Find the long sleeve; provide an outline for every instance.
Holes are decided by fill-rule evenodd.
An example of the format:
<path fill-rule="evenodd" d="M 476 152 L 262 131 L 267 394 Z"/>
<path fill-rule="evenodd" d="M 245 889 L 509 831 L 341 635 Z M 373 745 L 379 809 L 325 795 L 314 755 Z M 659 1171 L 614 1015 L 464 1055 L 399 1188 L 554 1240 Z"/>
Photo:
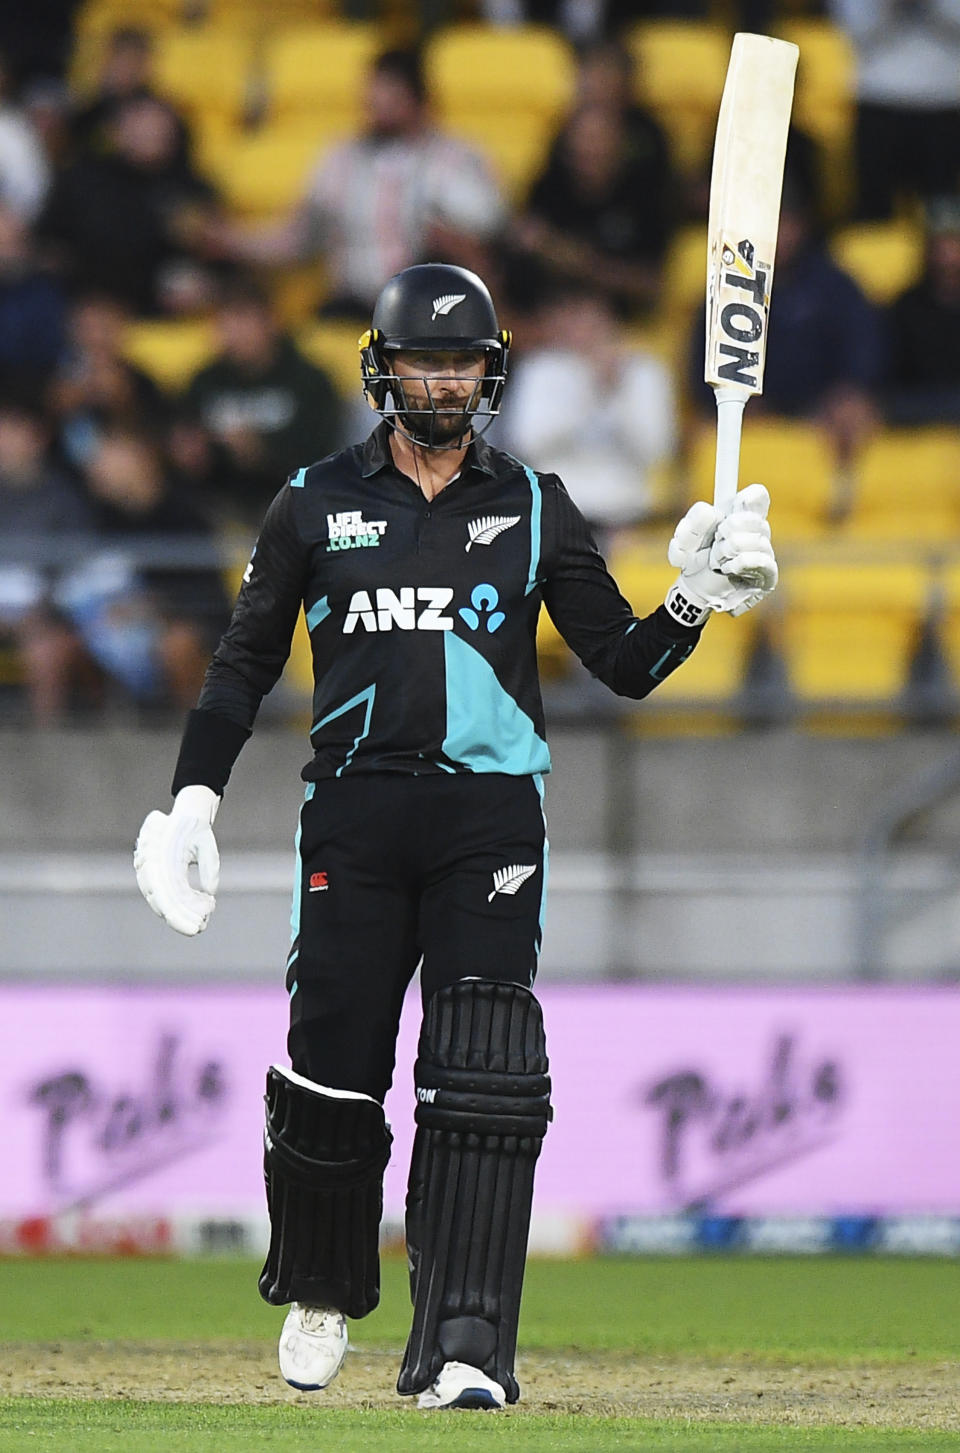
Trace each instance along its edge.
<path fill-rule="evenodd" d="M 222 793 L 237 756 L 250 733 L 261 702 L 279 678 L 286 662 L 302 600 L 308 549 L 296 528 L 292 490 L 288 483 L 269 507 L 230 621 L 207 670 L 196 709 L 189 716 L 174 777 L 173 790 L 198 782 Z"/>
<path fill-rule="evenodd" d="M 661 604 L 648 617 L 637 619 L 606 567 L 583 518 L 559 481 L 548 477 L 542 481 L 545 499 L 545 536 L 547 571 L 543 592 L 545 605 L 560 634 L 588 669 L 618 695 L 639 699 L 645 697 L 686 659 L 697 644 L 702 628 L 690 629 L 675 622 Z"/>

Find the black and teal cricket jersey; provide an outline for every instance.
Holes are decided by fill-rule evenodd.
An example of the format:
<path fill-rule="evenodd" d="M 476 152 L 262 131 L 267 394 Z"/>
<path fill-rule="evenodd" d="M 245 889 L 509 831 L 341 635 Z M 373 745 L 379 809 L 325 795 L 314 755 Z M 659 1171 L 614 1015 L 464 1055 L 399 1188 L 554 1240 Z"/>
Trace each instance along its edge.
<path fill-rule="evenodd" d="M 536 630 L 541 605 L 587 668 L 620 696 L 643 698 L 689 655 L 701 633 L 674 622 L 662 606 L 639 620 L 619 592 L 579 511 L 555 475 L 540 473 L 478 439 L 469 447 L 460 474 L 431 501 L 393 463 L 386 423 L 365 441 L 301 470 L 289 479 L 268 509 L 230 624 L 215 653 L 184 739 L 173 788 L 199 781 L 221 792 L 262 700 L 281 674 L 301 606 L 309 629 L 314 671 L 312 758 L 302 772 L 307 781 L 383 772 L 411 775 L 465 773 L 539 774 L 550 769 L 537 667 Z"/>

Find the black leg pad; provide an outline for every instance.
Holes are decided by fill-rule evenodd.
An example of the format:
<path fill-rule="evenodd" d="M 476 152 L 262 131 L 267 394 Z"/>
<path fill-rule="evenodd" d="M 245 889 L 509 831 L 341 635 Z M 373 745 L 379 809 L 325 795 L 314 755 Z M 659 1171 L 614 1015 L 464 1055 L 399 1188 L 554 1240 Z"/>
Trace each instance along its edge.
<path fill-rule="evenodd" d="M 414 1309 L 412 1326 L 397 1386 L 400 1394 L 414 1394 L 429 1386 L 446 1361 L 460 1361 L 478 1367 L 503 1386 L 509 1403 L 520 1396 L 513 1368 L 532 1199 L 534 1170 L 550 1116 L 548 1064 L 540 1005 L 531 992 L 519 985 L 467 978 L 437 992 L 427 1006 L 416 1065 L 417 1127 L 408 1189 L 406 1228 Z"/>
<path fill-rule="evenodd" d="M 377 1306 L 379 1299 L 379 1226 L 382 1213 L 382 1182 L 392 1140 L 381 1105 L 369 1096 L 327 1089 L 281 1067 L 271 1066 L 266 1077 L 265 1179 L 272 1239 L 259 1282 L 260 1295 L 273 1306 L 295 1301 L 335 1308 L 352 1318 L 363 1317 Z"/>

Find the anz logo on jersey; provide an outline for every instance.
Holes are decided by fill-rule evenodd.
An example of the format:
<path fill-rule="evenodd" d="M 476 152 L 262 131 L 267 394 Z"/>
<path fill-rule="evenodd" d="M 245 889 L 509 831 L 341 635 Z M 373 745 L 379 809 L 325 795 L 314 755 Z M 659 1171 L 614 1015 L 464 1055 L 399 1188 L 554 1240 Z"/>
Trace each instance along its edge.
<path fill-rule="evenodd" d="M 373 592 L 362 590 L 354 592 L 349 602 L 342 629 L 342 634 L 353 634 L 359 626 L 365 632 L 383 632 L 395 629 L 438 631 L 453 630 L 455 623 L 453 617 L 444 613 L 454 599 L 453 587 L 402 587 L 396 591 L 381 586 Z M 458 616 L 471 631 L 495 632 L 505 620 L 504 612 L 498 609 L 499 597 L 497 590 L 490 584 L 479 584 L 471 591 L 470 606 L 459 609 Z"/>

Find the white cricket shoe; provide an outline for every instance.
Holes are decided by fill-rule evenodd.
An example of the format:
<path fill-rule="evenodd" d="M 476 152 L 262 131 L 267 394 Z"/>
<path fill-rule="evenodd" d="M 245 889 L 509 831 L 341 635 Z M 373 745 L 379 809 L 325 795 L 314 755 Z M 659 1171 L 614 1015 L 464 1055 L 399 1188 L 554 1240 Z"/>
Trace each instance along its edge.
<path fill-rule="evenodd" d="M 288 1384 L 302 1391 L 319 1390 L 329 1385 L 340 1371 L 348 1348 L 348 1337 L 345 1317 L 335 1309 L 305 1305 L 294 1302 L 290 1307 L 282 1327 L 279 1343 L 279 1364 L 281 1373 Z"/>
<path fill-rule="evenodd" d="M 421 1409 L 458 1408 L 493 1411 L 503 1409 L 506 1400 L 505 1392 L 502 1386 L 475 1367 L 456 1361 L 447 1361 L 431 1386 L 419 1395 L 417 1406 Z"/>

